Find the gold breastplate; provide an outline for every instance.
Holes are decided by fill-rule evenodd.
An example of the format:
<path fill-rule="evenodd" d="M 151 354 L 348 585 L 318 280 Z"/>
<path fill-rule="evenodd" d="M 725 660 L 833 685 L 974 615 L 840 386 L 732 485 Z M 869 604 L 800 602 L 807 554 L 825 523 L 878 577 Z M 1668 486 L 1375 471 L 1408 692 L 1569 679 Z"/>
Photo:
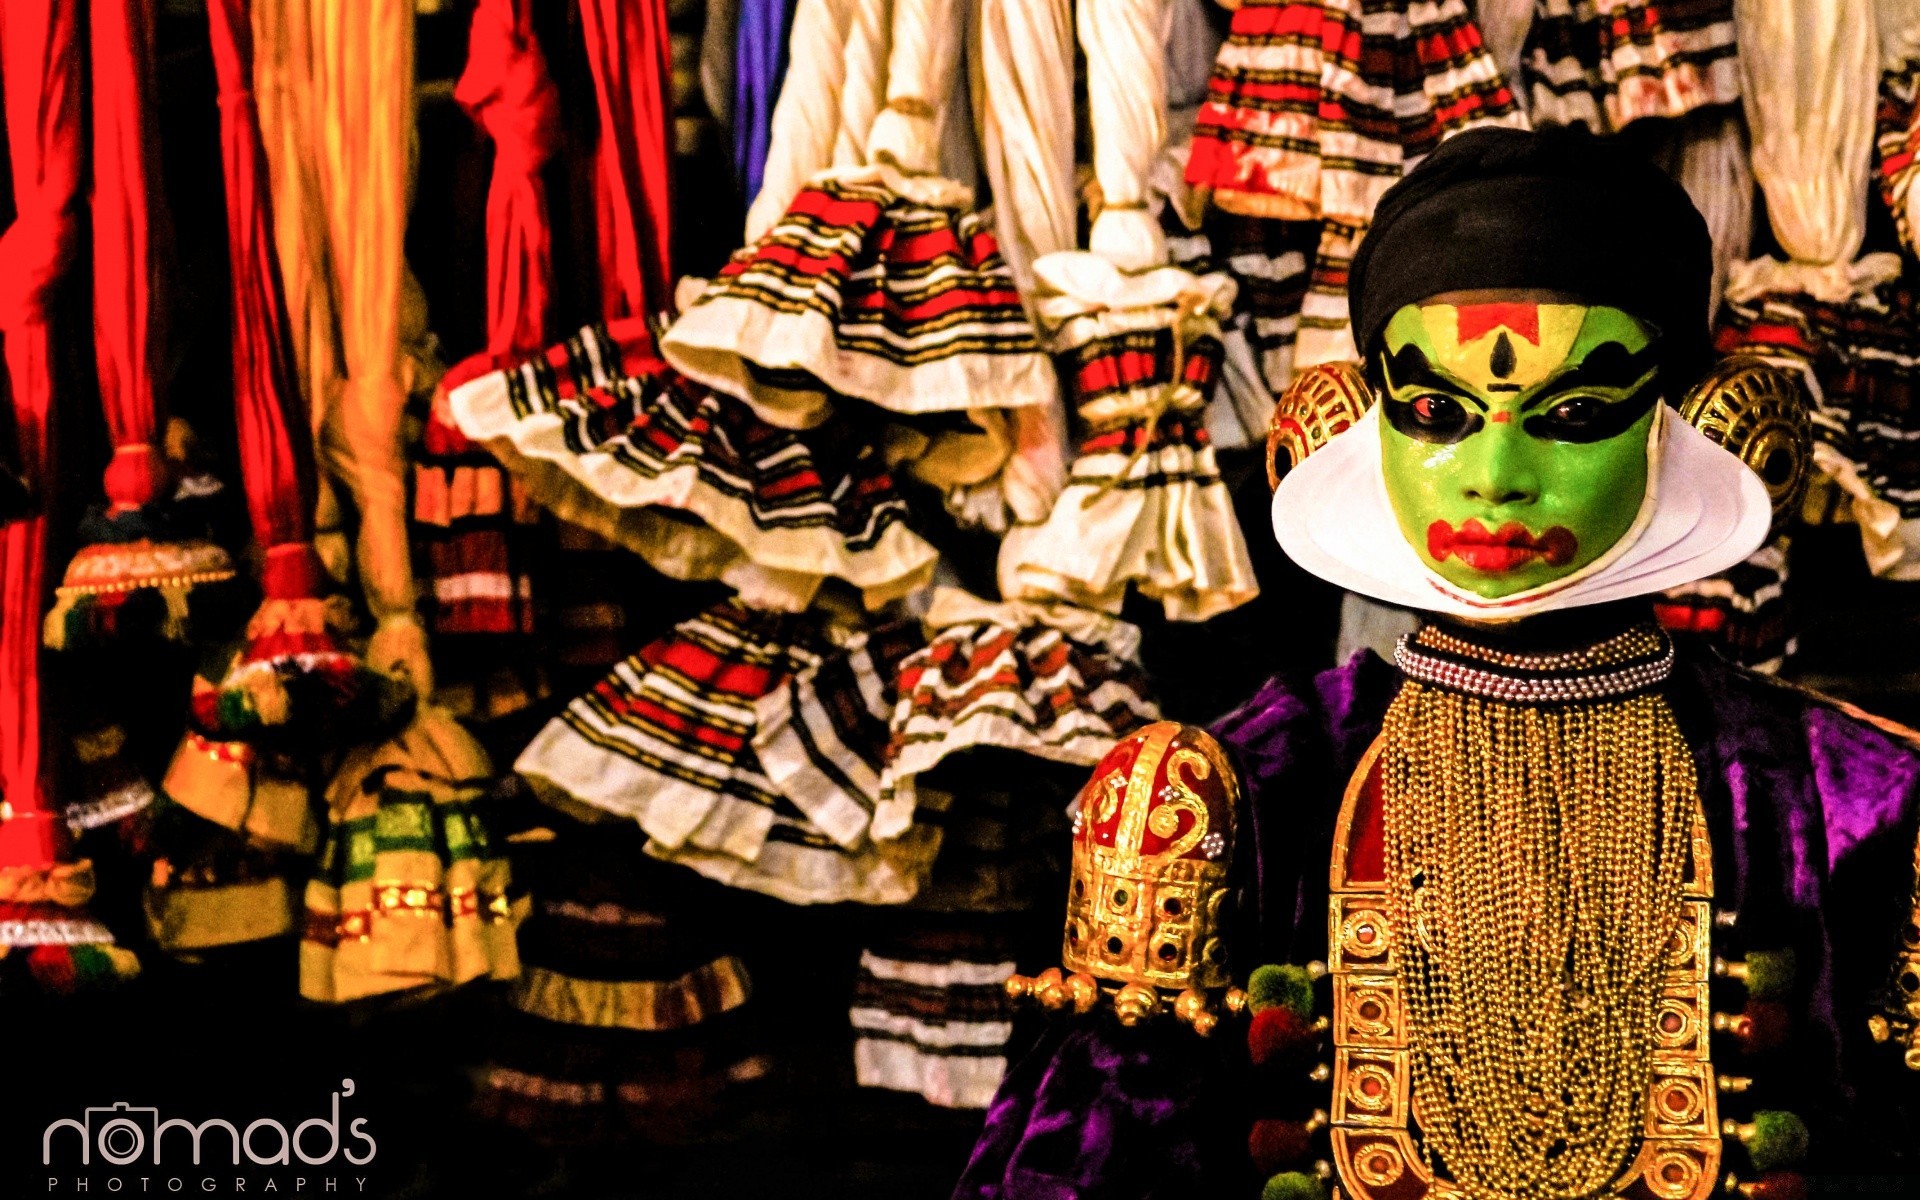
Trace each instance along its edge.
<path fill-rule="evenodd" d="M 1379 862 L 1380 810 L 1374 771 L 1380 748 L 1377 742 L 1363 758 L 1347 789 L 1335 830 L 1330 876 L 1329 944 L 1334 1052 L 1330 1134 L 1338 1200 L 1468 1200 L 1466 1191 L 1430 1167 L 1420 1148 L 1413 1100 L 1407 1012 L 1393 950 L 1392 906 L 1384 872 L 1369 868 Z M 1654 1018 L 1653 1070 L 1638 1151 L 1605 1194 L 1639 1200 L 1705 1200 L 1718 1185 L 1721 1149 L 1715 1076 L 1709 1059 L 1710 1017 L 1712 858 L 1705 820 L 1696 805 L 1679 924 L 1671 941 Z"/>

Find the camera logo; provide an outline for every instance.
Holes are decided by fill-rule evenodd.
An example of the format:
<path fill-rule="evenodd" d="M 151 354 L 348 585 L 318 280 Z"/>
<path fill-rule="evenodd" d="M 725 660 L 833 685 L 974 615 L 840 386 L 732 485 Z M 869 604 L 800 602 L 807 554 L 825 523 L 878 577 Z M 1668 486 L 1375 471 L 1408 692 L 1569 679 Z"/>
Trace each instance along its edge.
<path fill-rule="evenodd" d="M 291 1130 L 277 1119 L 259 1118 L 242 1127 L 224 1118 L 210 1118 L 197 1123 L 177 1117 L 161 1120 L 159 1108 L 122 1102 L 85 1108 L 82 1119 L 59 1118 L 44 1128 L 42 1143 L 42 1166 L 53 1166 L 57 1148 L 68 1162 L 77 1148 L 77 1166 L 92 1166 L 96 1155 L 106 1165 L 124 1167 L 143 1161 L 162 1166 L 165 1153 L 180 1154 L 176 1147 L 190 1146 L 192 1164 L 201 1165 L 204 1157 L 225 1148 L 234 1167 L 245 1157 L 254 1166 L 284 1166 L 296 1159 L 307 1166 L 324 1166 L 341 1157 L 356 1167 L 372 1162 L 378 1146 L 366 1129 L 367 1118 L 358 1116 L 342 1127 L 341 1099 L 355 1095 L 354 1081 L 347 1078 L 332 1095 L 329 1115 L 302 1121 Z"/>
<path fill-rule="evenodd" d="M 123 1101 L 107 1107 L 90 1107 L 85 1110 L 84 1128 L 92 1132 L 91 1140 L 102 1158 L 109 1163 L 123 1166 L 138 1161 L 155 1139 L 153 1135 L 159 1119 L 157 1107 L 135 1107 Z M 47 1146 L 43 1144 L 43 1165 L 46 1165 Z M 86 1161 L 84 1147 L 82 1161 Z"/>

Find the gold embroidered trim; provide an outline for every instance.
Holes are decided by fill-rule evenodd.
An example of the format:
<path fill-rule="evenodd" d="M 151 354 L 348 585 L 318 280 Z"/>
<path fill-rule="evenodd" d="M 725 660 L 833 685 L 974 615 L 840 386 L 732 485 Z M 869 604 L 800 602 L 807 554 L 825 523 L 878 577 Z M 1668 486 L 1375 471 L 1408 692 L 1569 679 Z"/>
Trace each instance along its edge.
<path fill-rule="evenodd" d="M 685 1028 L 740 1006 L 749 996 L 749 982 L 743 965 L 733 956 L 724 956 L 674 979 L 659 981 L 606 981 L 581 979 L 540 967 L 527 967 L 511 991 L 513 1005 L 524 1013 L 567 1024 L 649 1031 Z"/>
<path fill-rule="evenodd" d="M 20 904 L 50 903 L 65 907 L 78 907 L 90 901 L 95 889 L 95 877 L 90 859 L 44 868 L 10 867 L 0 869 L 0 902 Z"/>

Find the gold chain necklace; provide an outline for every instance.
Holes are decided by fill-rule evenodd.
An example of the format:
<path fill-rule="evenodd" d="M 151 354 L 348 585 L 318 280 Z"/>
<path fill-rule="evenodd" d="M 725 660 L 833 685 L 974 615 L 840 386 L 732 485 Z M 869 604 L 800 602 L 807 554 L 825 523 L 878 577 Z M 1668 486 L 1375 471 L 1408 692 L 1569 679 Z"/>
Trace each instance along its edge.
<path fill-rule="evenodd" d="M 1391 1183 L 1409 1171 L 1429 1182 L 1430 1194 L 1486 1200 L 1572 1200 L 1618 1193 L 1637 1180 L 1656 1197 L 1687 1197 L 1711 1188 L 1718 1158 L 1705 1023 L 1710 868 L 1691 755 L 1667 703 L 1642 671 L 1618 668 L 1672 658 L 1658 631 L 1640 628 L 1572 656 L 1484 652 L 1454 636 L 1428 629 L 1401 650 L 1408 675 L 1343 809 L 1335 859 L 1332 926 L 1336 1005 L 1335 1152 L 1348 1195 L 1405 1194 Z M 1346 871 L 1357 799 L 1371 787 L 1383 857 L 1378 881 L 1352 880 Z M 1570 673 L 1579 681 L 1575 703 L 1516 703 L 1510 698 Z M 1472 668 L 1445 676 L 1454 688 L 1422 682 L 1422 654 Z M 1373 1139 L 1378 1126 L 1417 1127 L 1419 1138 Z"/>

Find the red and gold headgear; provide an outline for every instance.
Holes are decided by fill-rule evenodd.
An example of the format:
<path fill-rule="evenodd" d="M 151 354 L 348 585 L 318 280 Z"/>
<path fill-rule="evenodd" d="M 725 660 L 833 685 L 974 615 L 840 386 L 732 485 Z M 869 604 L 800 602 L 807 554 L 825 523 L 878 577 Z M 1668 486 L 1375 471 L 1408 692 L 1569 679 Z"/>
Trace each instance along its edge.
<path fill-rule="evenodd" d="M 1017 976 L 1008 985 L 1018 995 L 1031 995 L 1049 1007 L 1087 1011 L 1109 995 L 1121 1020 L 1129 1025 L 1161 1012 L 1170 993 L 1173 1013 L 1205 1034 L 1216 1021 L 1209 992 L 1229 986 L 1223 928 L 1239 795 L 1238 779 L 1219 743 L 1202 729 L 1159 721 L 1123 739 L 1102 759 L 1079 794 L 1062 966 L 1029 980 Z"/>

